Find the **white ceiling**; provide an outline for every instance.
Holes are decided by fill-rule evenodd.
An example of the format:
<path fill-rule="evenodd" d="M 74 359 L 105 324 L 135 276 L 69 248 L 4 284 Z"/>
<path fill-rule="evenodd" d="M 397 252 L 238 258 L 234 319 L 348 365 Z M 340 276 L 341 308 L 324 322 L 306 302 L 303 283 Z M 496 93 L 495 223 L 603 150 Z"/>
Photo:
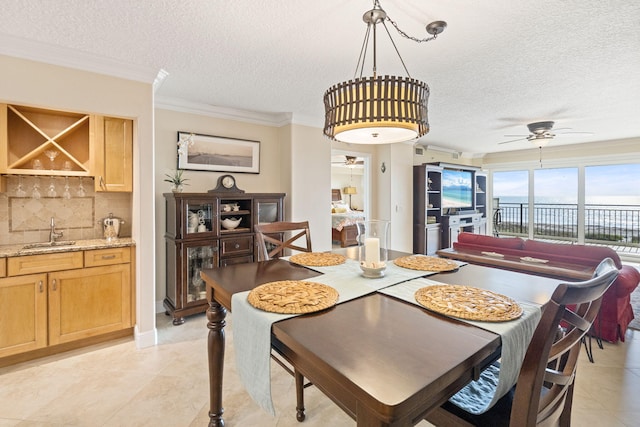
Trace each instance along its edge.
<path fill-rule="evenodd" d="M 403 38 L 389 25 L 390 30 L 411 75 L 430 84 L 429 119 L 432 130 L 418 142 L 475 154 L 499 151 L 532 148 L 528 141 L 499 145 L 510 134 L 528 134 L 526 123 L 553 119 L 558 127 L 593 133 L 593 135 L 555 138 L 554 145 L 636 137 L 640 134 L 640 2 L 625 0 L 447 0 L 381 0 L 382 9 L 409 35 L 426 38 L 425 24 L 435 20 L 446 20 L 449 28 L 434 41 L 419 44 Z M 124 69 L 168 72 L 155 94 L 161 103 L 254 111 L 276 122 L 287 116 L 295 123 L 323 127 L 323 93 L 330 85 L 352 78 L 366 29 L 361 17 L 374 3 L 370 0 L 235 0 L 231 1 L 107 0 L 10 0 L 3 2 L 0 18 L 0 53 L 53 62 L 62 57 L 81 68 L 108 60 Z M 378 74 L 405 75 L 384 33 L 378 33 Z"/>

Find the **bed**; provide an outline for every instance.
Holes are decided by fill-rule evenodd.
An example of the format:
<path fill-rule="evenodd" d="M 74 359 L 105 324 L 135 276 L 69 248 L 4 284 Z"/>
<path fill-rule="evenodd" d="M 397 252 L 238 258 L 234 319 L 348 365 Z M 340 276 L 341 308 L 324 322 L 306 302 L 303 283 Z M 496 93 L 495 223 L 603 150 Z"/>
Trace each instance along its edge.
<path fill-rule="evenodd" d="M 357 245 L 357 235 L 358 235 L 356 223 L 359 220 L 364 220 L 364 216 L 362 212 L 352 211 L 347 204 L 343 202 L 342 195 L 340 189 L 332 189 L 332 204 L 331 208 L 332 224 L 332 241 L 337 242 L 343 247 Z"/>

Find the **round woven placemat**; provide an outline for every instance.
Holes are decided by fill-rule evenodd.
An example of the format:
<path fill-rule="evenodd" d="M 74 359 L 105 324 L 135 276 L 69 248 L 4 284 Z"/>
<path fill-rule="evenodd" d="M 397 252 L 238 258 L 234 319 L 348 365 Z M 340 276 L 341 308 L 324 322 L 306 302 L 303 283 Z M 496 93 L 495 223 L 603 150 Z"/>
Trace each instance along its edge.
<path fill-rule="evenodd" d="M 412 255 L 401 257 L 394 260 L 395 264 L 401 267 L 415 270 L 436 272 L 451 271 L 456 269 L 460 266 L 453 261 L 446 259 L 437 257 L 413 254 L 415 255 Z"/>
<path fill-rule="evenodd" d="M 510 298 L 501 294 L 486 290 L 468 286 L 456 285 L 432 285 L 420 289 L 415 292 L 415 298 L 418 303 L 431 310 L 449 316 L 463 319 L 493 322 L 500 322 L 512 320 L 521 316 L 523 311 L 520 305 Z"/>
<path fill-rule="evenodd" d="M 284 314 L 299 314 L 315 312 L 335 305 L 338 299 L 339 293 L 333 288 L 323 284 L 305 281 L 286 280 L 266 283 L 255 288 L 248 294 L 248 302 L 254 307 L 265 311 Z"/>
<path fill-rule="evenodd" d="M 330 266 L 342 264 L 346 261 L 346 257 L 343 255 L 325 252 L 310 252 L 306 253 L 300 253 L 293 255 L 289 258 L 290 262 L 306 266 Z"/>

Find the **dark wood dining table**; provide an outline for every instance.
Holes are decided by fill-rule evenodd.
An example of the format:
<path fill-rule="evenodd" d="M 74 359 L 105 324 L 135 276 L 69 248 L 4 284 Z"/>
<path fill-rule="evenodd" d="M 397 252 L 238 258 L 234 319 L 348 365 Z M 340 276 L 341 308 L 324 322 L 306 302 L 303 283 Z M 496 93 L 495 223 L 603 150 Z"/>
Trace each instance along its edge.
<path fill-rule="evenodd" d="M 284 355 L 309 380 L 355 420 L 358 426 L 378 427 L 387 426 L 411 426 L 421 421 L 428 412 L 439 406 L 471 380 L 477 379 L 481 370 L 500 356 L 501 336 L 475 326 L 431 312 L 419 306 L 375 292 L 343 303 L 323 311 L 287 319 L 272 324 L 272 346 Z M 207 284 L 209 307 L 207 311 L 210 394 L 210 427 L 224 427 L 222 399 L 225 343 L 225 317 L 231 306 L 232 295 L 271 281 L 310 279 L 320 273 L 284 260 L 272 260 L 263 262 L 231 265 L 220 268 L 203 270 L 201 275 Z M 455 271 L 428 276 L 433 280 L 444 283 L 470 285 L 481 283 L 487 288 L 519 300 L 545 305 L 559 281 L 485 266 L 466 265 Z"/>

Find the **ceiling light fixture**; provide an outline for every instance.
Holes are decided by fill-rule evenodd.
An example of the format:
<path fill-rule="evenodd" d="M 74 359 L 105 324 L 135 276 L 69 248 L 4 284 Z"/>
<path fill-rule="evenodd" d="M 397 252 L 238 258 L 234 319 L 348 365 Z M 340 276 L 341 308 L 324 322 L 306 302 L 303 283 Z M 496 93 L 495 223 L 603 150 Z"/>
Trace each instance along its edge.
<path fill-rule="evenodd" d="M 446 27 L 446 21 L 436 21 L 427 25 L 426 30 L 431 37 L 420 39 L 409 36 L 399 28 L 395 22 L 389 18 L 380 5 L 378 0 L 374 0 L 374 7 L 362 16 L 367 28 L 353 79 L 330 87 L 324 94 L 325 114 L 324 134 L 328 137 L 341 142 L 361 144 L 379 144 L 401 142 L 416 139 L 428 133 L 429 129 L 427 104 L 429 95 L 429 88 L 427 84 L 411 77 L 385 23 L 389 21 L 403 37 L 419 42 L 433 41 Z M 408 77 L 377 76 L 376 27 L 381 23 L 384 27 Z M 373 74 L 370 78 L 362 76 L 371 29 L 373 32 Z M 359 68 L 360 76 L 356 77 Z"/>

